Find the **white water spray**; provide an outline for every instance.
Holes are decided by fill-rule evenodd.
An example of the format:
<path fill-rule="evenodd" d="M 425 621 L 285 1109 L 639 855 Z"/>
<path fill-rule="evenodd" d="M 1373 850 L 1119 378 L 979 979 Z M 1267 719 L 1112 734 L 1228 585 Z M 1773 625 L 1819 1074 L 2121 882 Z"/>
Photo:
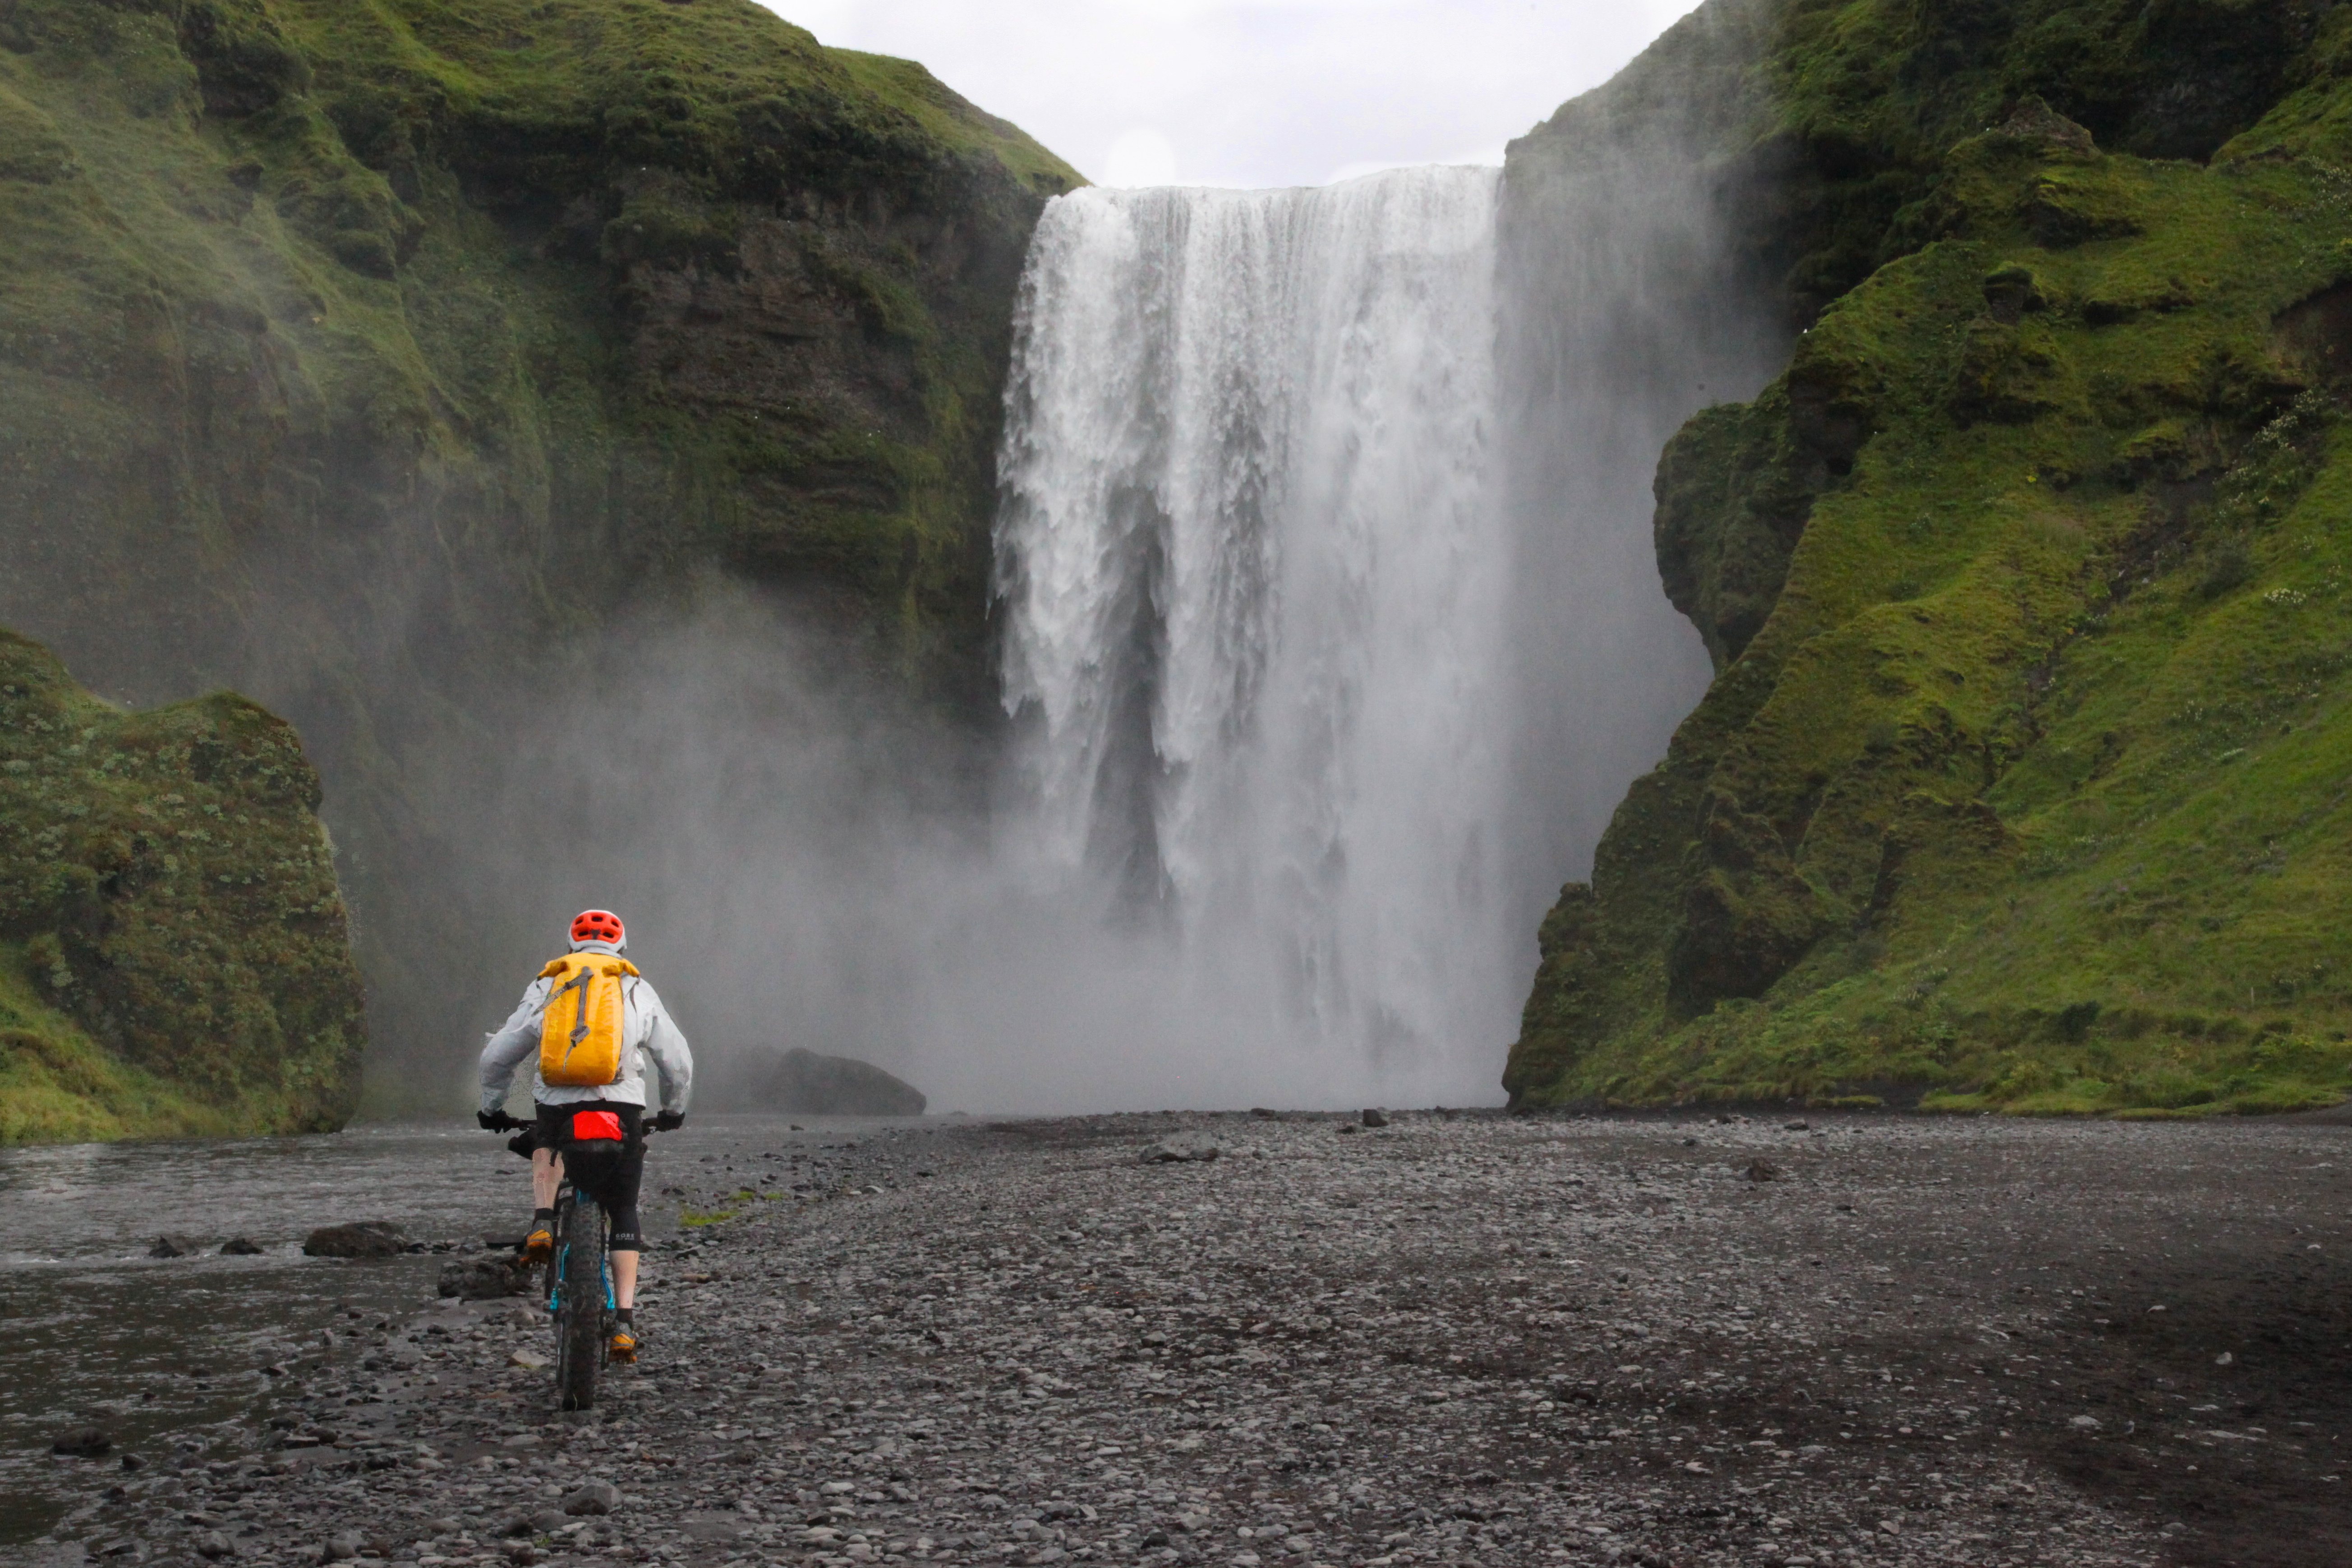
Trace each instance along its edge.
<path fill-rule="evenodd" d="M 1777 361 L 1771 333 L 1726 270 L 1707 195 L 1671 159 L 1614 162 L 1516 187 L 1492 169 L 1410 169 L 1322 190 L 1079 192 L 1047 205 L 1024 273 L 1007 407 L 997 543 L 1010 758 L 929 725 L 809 626 L 795 602 L 711 584 L 696 616 L 604 629 L 604 677 L 572 706 L 541 702 L 512 751 L 533 765 L 487 804 L 470 773 L 438 817 L 469 826 L 462 864 L 522 910 L 607 904 L 625 911 L 724 1103 L 730 1072 L 789 1045 L 871 1059 L 924 1089 L 935 1110 L 1046 1113 L 1181 1107 L 1491 1104 L 1536 959 L 1535 930 L 1563 878 L 1582 874 L 1607 814 L 1705 685 L 1705 654 L 1660 592 L 1649 544 L 1649 480 L 1661 444 L 1698 404 L 1752 394 Z M 572 781 L 561 810 L 588 851 L 543 855 L 547 778 Z M 509 957 L 518 974 L 541 956 L 531 935 Z M 1003 762 L 1012 788 L 974 788 Z"/>
<path fill-rule="evenodd" d="M 1487 473 L 1495 397 L 1494 240 L 1499 170 L 1426 167 L 1318 190 L 1086 190 L 1051 204 L 1034 242 L 1016 321 L 998 540 L 1008 705 L 1022 721 L 1037 862 L 1073 879 L 1095 878 L 1108 917 L 1160 952 L 1163 1007 L 1192 1016 L 1230 1075 L 1291 1091 L 1487 1099 L 1528 969 L 1524 907 L 1499 893 L 1508 740 L 1503 640 L 1514 552 Z"/>

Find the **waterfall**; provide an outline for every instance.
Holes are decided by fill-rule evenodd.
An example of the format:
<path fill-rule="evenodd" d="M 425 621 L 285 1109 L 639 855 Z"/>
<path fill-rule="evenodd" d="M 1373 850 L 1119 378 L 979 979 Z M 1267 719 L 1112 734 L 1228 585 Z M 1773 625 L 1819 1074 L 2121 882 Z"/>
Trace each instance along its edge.
<path fill-rule="evenodd" d="M 1037 863 L 1098 889 L 1105 916 L 1163 955 L 1163 1007 L 1206 1013 L 1226 1047 L 1257 1058 L 1268 1079 L 1413 1096 L 1483 1090 L 1512 1035 L 1529 957 L 1525 902 L 1506 896 L 1507 626 L 1513 552 L 1488 469 L 1496 420 L 1495 238 L 1500 170 L 1421 167 L 1301 191 L 1085 190 L 1050 204 L 1034 240 L 1016 318 L 997 539 L 1006 702 L 1019 722 L 1025 821 Z"/>
<path fill-rule="evenodd" d="M 1536 961 L 1535 931 L 1564 878 L 1583 875 L 1601 826 L 1705 685 L 1704 650 L 1664 600 L 1651 555 L 1649 482 L 1661 444 L 1699 403 L 1752 395 L 1781 351 L 1727 265 L 1712 198 L 1685 159 L 1579 156 L 1551 169 L 1410 169 L 1313 191 L 1085 190 L 1046 205 L 1024 270 L 1006 400 L 995 547 L 1009 747 L 942 728 L 838 647 L 793 598 L 714 584 L 690 617 L 602 627 L 610 665 L 589 689 L 543 702 L 512 749 L 533 766 L 494 802 L 449 801 L 442 818 L 476 821 L 460 858 L 480 880 L 541 886 L 547 778 L 571 780 L 565 820 L 590 826 L 552 902 L 621 907 L 721 1088 L 729 1063 L 790 1044 L 870 1059 L 919 1085 L 939 1110 L 1073 1112 L 1176 1107 L 1492 1104 Z"/>

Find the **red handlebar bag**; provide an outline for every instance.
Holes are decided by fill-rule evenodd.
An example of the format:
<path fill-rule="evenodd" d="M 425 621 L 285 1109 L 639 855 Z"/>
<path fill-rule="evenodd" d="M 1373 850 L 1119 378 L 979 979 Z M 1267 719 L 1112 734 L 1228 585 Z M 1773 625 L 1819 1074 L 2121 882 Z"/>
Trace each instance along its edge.
<path fill-rule="evenodd" d="M 572 1137 L 576 1142 L 611 1141 L 618 1142 L 624 1136 L 624 1130 L 617 1113 L 608 1110 L 594 1110 L 573 1113 L 572 1124 Z"/>

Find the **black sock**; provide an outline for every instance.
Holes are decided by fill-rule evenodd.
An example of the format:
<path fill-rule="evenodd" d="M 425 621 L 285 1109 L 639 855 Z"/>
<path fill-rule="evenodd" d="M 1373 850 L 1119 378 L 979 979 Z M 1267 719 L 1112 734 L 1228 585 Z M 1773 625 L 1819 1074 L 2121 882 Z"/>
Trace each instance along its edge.
<path fill-rule="evenodd" d="M 618 1324 L 624 1329 L 633 1326 L 634 1307 L 622 1307 L 614 1309 Z"/>
<path fill-rule="evenodd" d="M 555 1214 L 551 1207 L 535 1209 L 531 1226 L 535 1229 L 545 1228 L 551 1230 Z"/>

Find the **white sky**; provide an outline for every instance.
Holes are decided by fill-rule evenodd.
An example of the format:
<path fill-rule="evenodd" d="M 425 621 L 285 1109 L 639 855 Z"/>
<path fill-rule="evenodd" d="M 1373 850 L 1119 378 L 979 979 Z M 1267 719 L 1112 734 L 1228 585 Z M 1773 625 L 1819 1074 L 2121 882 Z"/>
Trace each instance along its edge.
<path fill-rule="evenodd" d="M 1696 0 L 763 0 L 829 45 L 915 58 L 980 107 L 1014 121 L 1094 180 L 1111 184 L 1196 184 L 1255 186 L 1318 184 L 1401 163 L 1500 162 L 1506 142 L 1548 116 L 1560 102 L 1606 79 Z"/>

